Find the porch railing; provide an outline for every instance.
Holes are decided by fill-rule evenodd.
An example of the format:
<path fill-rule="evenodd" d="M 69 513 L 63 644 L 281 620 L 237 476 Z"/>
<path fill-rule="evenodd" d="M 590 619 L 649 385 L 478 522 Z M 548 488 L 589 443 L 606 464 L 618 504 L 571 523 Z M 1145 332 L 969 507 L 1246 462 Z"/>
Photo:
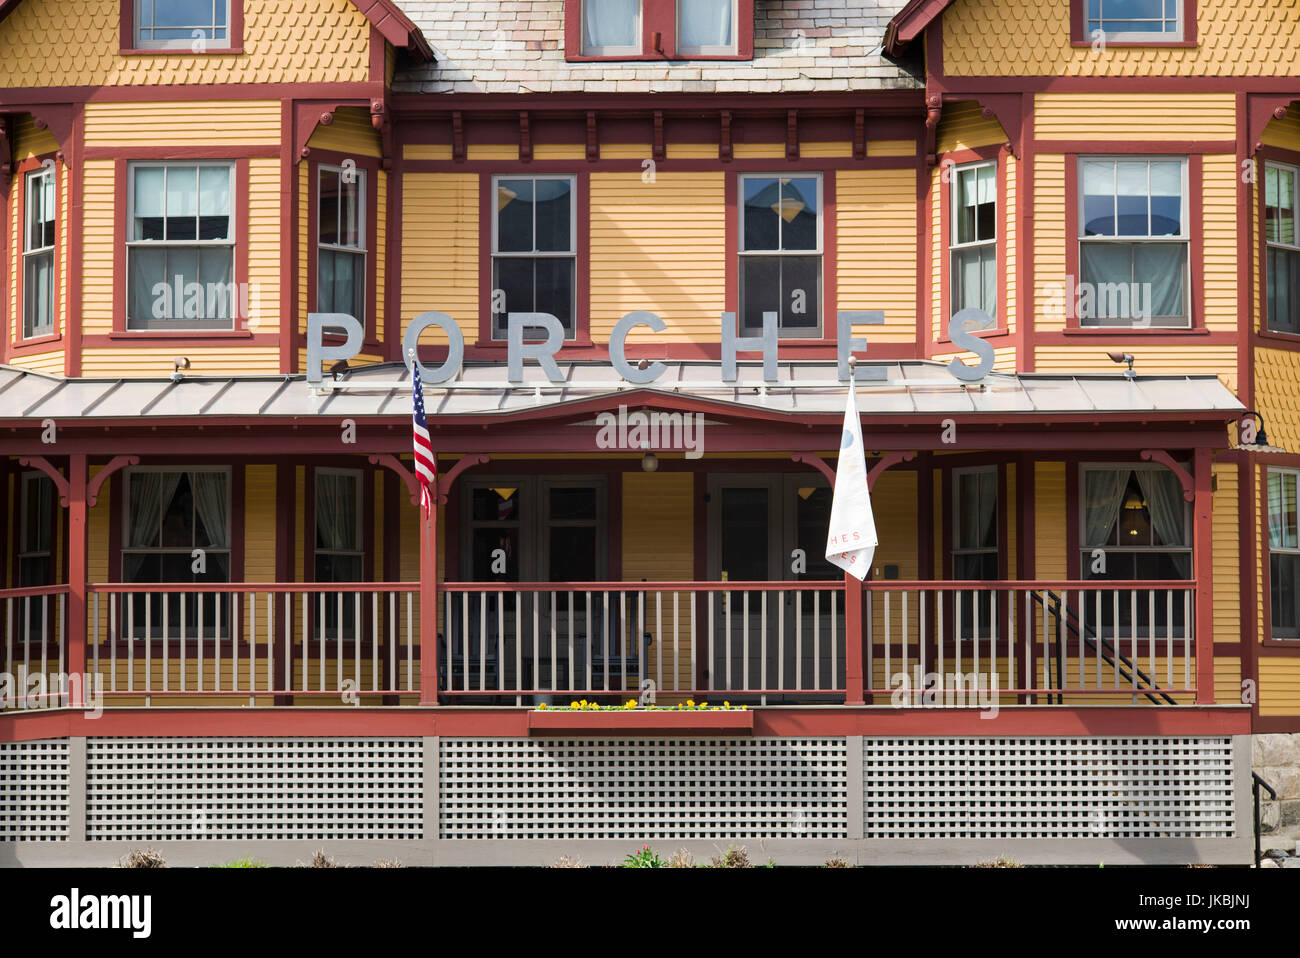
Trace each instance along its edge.
<path fill-rule="evenodd" d="M 849 621 L 852 610 L 843 580 L 815 582 L 444 583 L 438 592 L 437 636 L 421 636 L 421 599 L 417 583 L 313 583 L 99 584 L 87 586 L 85 669 L 110 704 L 410 704 L 435 698 L 421 687 L 421 647 L 437 657 L 437 701 L 446 704 L 523 704 L 583 697 L 612 701 L 654 696 L 670 703 L 690 697 L 758 704 L 843 703 L 853 691 L 873 705 L 1077 704 L 1102 702 L 1162 705 L 1194 701 L 1198 671 L 1194 581 L 881 581 L 863 586 L 859 634 Z M 0 591 L 0 649 L 7 675 L 60 675 L 82 650 L 68 646 L 68 588 L 51 586 Z M 67 703 L 66 690 L 46 681 L 41 698 L 0 701 L 3 709 Z"/>

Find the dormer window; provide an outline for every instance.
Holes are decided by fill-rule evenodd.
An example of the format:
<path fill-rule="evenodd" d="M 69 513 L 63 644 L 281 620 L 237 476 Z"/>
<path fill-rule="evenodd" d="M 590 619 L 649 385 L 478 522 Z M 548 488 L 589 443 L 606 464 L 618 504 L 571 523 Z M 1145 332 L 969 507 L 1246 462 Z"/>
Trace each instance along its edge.
<path fill-rule="evenodd" d="M 726 59 L 747 60 L 753 57 L 754 0 L 579 0 L 566 0 L 566 58 L 571 61 L 594 60 L 643 60 Z"/>

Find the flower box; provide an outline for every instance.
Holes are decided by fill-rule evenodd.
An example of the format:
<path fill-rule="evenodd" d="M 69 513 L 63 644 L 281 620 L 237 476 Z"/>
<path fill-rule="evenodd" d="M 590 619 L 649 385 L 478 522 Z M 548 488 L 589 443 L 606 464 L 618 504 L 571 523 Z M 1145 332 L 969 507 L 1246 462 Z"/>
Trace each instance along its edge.
<path fill-rule="evenodd" d="M 655 734 L 746 735 L 753 733 L 755 713 L 751 710 L 729 709 L 662 709 L 575 710 L 533 709 L 528 714 L 529 735 L 580 733 L 586 735 Z"/>

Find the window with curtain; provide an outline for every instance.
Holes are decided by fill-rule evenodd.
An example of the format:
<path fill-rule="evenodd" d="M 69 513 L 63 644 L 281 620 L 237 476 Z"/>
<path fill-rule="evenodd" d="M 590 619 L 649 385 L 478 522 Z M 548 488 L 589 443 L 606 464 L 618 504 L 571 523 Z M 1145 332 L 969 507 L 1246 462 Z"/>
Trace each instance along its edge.
<path fill-rule="evenodd" d="M 1183 36 L 1183 0 L 1086 0 L 1086 27 L 1089 38 L 1100 30 L 1108 39 L 1125 40 L 1178 40 Z"/>
<path fill-rule="evenodd" d="M 495 177 L 496 217 L 494 221 L 492 265 L 492 338 L 502 340 L 506 339 L 508 314 L 526 312 L 548 313 L 559 318 L 567 339 L 576 336 L 575 278 L 576 268 L 576 239 L 575 178 L 571 176 Z"/>
<path fill-rule="evenodd" d="M 996 163 L 988 162 L 955 167 L 952 180 L 952 230 L 950 250 L 951 264 L 951 310 L 953 314 L 970 307 L 982 309 L 991 316 L 997 316 L 996 247 L 997 240 Z"/>
<path fill-rule="evenodd" d="M 126 472 L 125 523 L 122 552 L 122 581 L 131 583 L 230 582 L 230 552 L 229 473 L 225 469 L 180 471 L 133 469 Z M 165 621 L 163 603 L 159 596 L 134 595 L 123 611 L 124 627 L 142 637 L 148 624 L 154 637 L 159 637 L 164 620 L 174 636 L 183 623 L 186 636 L 205 635 L 228 635 L 230 606 L 228 593 L 175 593 L 168 601 Z"/>
<path fill-rule="evenodd" d="M 23 311 L 23 336 L 27 339 L 54 333 L 56 202 L 55 172 L 53 168 L 42 167 L 26 174 L 24 186 L 23 279 L 22 297 Z"/>
<path fill-rule="evenodd" d="M 1300 472 L 1292 470 L 1269 469 L 1267 482 L 1270 573 L 1271 637 L 1282 639 L 1300 639 L 1300 521 L 1297 514 L 1297 485 L 1300 480 Z"/>
<path fill-rule="evenodd" d="M 762 330 L 764 313 L 773 312 L 778 315 L 778 331 L 784 337 L 818 337 L 821 333 L 822 230 L 820 175 L 779 176 L 743 175 L 739 178 L 742 202 L 739 250 L 740 326 L 742 335 L 756 335 Z"/>
<path fill-rule="evenodd" d="M 973 469 L 953 470 L 953 514 L 955 525 L 952 541 L 952 577 L 957 580 L 994 580 L 998 578 L 999 521 L 998 472 L 996 466 Z M 981 593 L 977 602 L 974 593 L 961 592 L 957 596 L 956 622 L 960 622 L 962 636 L 969 637 L 977 633 L 983 638 L 990 637 L 994 622 L 991 593 Z"/>
<path fill-rule="evenodd" d="M 582 0 L 582 54 L 592 56 L 638 55 L 642 52 L 641 35 L 642 0 Z"/>
<path fill-rule="evenodd" d="M 363 582 L 363 542 L 361 526 L 362 476 L 359 471 L 316 469 L 315 474 L 315 543 L 314 556 L 315 582 Z M 323 628 L 325 637 L 349 637 L 355 635 L 358 597 L 355 593 L 321 593 L 314 599 L 318 633 Z"/>
<path fill-rule="evenodd" d="M 1300 171 L 1294 167 L 1266 162 L 1264 170 L 1264 225 L 1266 249 L 1266 276 L 1267 328 L 1272 331 L 1300 334 L 1300 239 L 1297 235 L 1297 183 Z"/>
<path fill-rule="evenodd" d="M 317 244 L 317 312 L 336 312 L 353 316 L 364 326 L 366 322 L 366 227 L 365 220 L 366 190 L 366 170 L 321 165 L 318 170 Z"/>
<path fill-rule="evenodd" d="M 1190 232 L 1187 218 L 1186 160 L 1182 159 L 1088 158 L 1080 160 L 1080 211 L 1079 266 L 1081 289 L 1078 306 L 1079 322 L 1085 326 L 1190 326 L 1189 261 Z"/>
<path fill-rule="evenodd" d="M 234 279 L 233 164 L 228 162 L 204 163 L 137 163 L 130 166 L 127 242 L 127 329 L 232 329 L 239 298 Z"/>
<path fill-rule="evenodd" d="M 134 41 L 137 49 L 178 49 L 193 50 L 197 40 L 212 41 L 214 46 L 227 48 L 230 44 L 230 8 L 232 0 L 134 0 Z"/>
<path fill-rule="evenodd" d="M 1160 465 L 1126 467 L 1086 467 L 1082 474 L 1080 563 L 1083 579 L 1107 581 L 1156 580 L 1167 581 L 1191 578 L 1192 566 L 1190 509 L 1176 475 Z M 1138 592 L 1136 628 L 1143 631 L 1153 624 L 1161 637 L 1169 630 L 1179 636 L 1186 616 L 1182 592 L 1172 592 L 1172 606 L 1167 590 L 1155 590 L 1154 594 Z M 1118 628 L 1121 635 L 1128 636 L 1133 626 L 1131 592 L 1120 592 Z M 1103 592 L 1102 623 L 1108 630 L 1116 627 L 1113 593 Z M 1094 569 L 1097 549 L 1104 555 L 1104 571 Z"/>
<path fill-rule="evenodd" d="M 736 50 L 736 0 L 677 0 L 677 51 L 682 54 L 693 55 L 715 54 L 722 55 L 734 54 Z"/>
<path fill-rule="evenodd" d="M 48 585 L 54 582 L 53 552 L 55 523 L 54 498 L 55 491 L 52 481 L 42 473 L 32 471 L 20 474 L 20 517 L 18 525 L 16 583 L 19 588 Z M 17 617 L 19 635 L 34 640 L 46 635 L 46 620 L 57 614 L 57 600 L 52 597 L 44 601 L 38 597 L 14 601 L 12 614 Z"/>

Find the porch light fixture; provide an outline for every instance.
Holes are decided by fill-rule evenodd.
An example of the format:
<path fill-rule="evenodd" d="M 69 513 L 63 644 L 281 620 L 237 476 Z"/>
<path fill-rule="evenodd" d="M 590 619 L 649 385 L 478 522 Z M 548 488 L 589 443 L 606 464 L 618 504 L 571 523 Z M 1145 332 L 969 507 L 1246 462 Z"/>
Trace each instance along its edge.
<path fill-rule="evenodd" d="M 656 455 L 652 452 L 646 452 L 643 456 L 641 462 L 641 467 L 644 472 L 651 473 L 656 472 L 659 464 Z"/>
<path fill-rule="evenodd" d="M 1127 363 L 1127 368 L 1124 372 L 1124 378 L 1131 380 L 1135 379 L 1135 374 L 1133 370 L 1133 366 L 1135 358 L 1133 354 L 1127 353 L 1120 351 L 1108 351 L 1107 356 L 1114 362 L 1118 364 L 1123 363 Z"/>
<path fill-rule="evenodd" d="M 183 377 L 182 370 L 188 370 L 191 365 L 190 361 L 187 357 L 181 356 L 173 357 L 173 371 L 170 378 L 174 381 L 180 381 Z"/>
<path fill-rule="evenodd" d="M 1257 452 L 1265 452 L 1282 453 L 1286 451 L 1284 448 L 1271 445 L 1268 440 L 1264 426 L 1264 417 L 1257 410 L 1245 410 L 1242 414 L 1243 419 L 1248 416 L 1252 416 L 1258 419 L 1259 425 L 1254 437 L 1254 441 L 1249 443 L 1238 442 L 1236 448 L 1244 449 Z M 1239 423 L 1239 437 L 1241 428 Z"/>

